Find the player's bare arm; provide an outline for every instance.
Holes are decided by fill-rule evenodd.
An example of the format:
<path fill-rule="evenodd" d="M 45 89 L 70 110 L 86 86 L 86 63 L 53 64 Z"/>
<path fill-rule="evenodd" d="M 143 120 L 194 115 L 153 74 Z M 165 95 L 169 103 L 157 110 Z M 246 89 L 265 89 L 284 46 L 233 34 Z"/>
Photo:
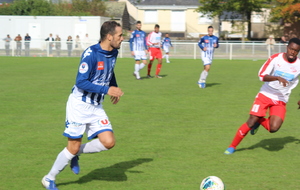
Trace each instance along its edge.
<path fill-rule="evenodd" d="M 110 97 L 112 103 L 114 104 L 118 103 L 118 102 L 120 98 L 124 93 L 121 89 L 117 87 L 111 86 L 109 89 L 107 94 L 112 97 Z"/>
<path fill-rule="evenodd" d="M 134 51 L 131 51 L 131 55 L 134 56 L 135 55 Z"/>
<path fill-rule="evenodd" d="M 277 76 L 275 76 L 265 75 L 263 79 L 263 81 L 267 82 L 274 81 L 278 80 L 280 84 L 281 84 L 285 87 L 289 85 L 289 82 L 285 79 L 281 77 Z"/>

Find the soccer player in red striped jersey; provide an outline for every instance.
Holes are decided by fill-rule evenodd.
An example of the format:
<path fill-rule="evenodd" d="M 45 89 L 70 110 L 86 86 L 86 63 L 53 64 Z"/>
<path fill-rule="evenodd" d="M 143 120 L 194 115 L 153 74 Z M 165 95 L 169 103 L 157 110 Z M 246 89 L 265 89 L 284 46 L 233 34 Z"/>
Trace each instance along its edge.
<path fill-rule="evenodd" d="M 231 154 L 235 152 L 236 148 L 250 130 L 253 136 L 256 132 L 260 124 L 271 133 L 277 132 L 280 128 L 284 120 L 286 111 L 286 103 L 287 103 L 292 90 L 296 87 L 299 81 L 300 69 L 300 60 L 297 56 L 300 50 L 300 39 L 296 38 L 292 38 L 288 44 L 286 53 L 278 53 L 271 56 L 263 65 L 259 71 L 258 75 L 260 80 L 264 82 L 259 92 L 256 97 L 250 112 L 250 116 L 246 123 L 242 124 L 239 128 L 230 146 L 226 150 L 223 154 Z M 265 119 L 266 113 L 269 109 L 269 117 Z M 300 105 L 299 101 L 297 105 Z"/>
<path fill-rule="evenodd" d="M 150 74 L 153 61 L 156 59 L 158 60 L 157 68 L 156 69 L 156 73 L 155 77 L 158 78 L 163 78 L 159 75 L 162 65 L 162 60 L 161 43 L 161 39 L 162 35 L 159 31 L 160 26 L 157 23 L 154 28 L 154 31 L 149 34 L 147 38 L 147 44 L 149 47 L 149 51 L 150 61 L 148 65 L 148 75 L 147 73 L 148 78 L 152 78 Z"/>

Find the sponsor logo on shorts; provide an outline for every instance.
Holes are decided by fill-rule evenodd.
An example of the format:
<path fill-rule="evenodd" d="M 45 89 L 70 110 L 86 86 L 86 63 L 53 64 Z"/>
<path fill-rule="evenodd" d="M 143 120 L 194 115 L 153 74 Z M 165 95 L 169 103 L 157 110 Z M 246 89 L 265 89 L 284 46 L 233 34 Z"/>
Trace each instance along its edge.
<path fill-rule="evenodd" d="M 104 125 L 106 125 L 110 122 L 106 119 L 99 121 Z"/>

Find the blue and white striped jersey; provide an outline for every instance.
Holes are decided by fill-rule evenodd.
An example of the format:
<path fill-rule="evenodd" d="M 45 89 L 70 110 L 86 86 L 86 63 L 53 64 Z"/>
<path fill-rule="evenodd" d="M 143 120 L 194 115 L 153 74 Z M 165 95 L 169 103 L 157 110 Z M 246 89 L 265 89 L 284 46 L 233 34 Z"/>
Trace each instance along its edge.
<path fill-rule="evenodd" d="M 83 52 L 80 63 L 76 79 L 76 83 L 73 88 L 72 91 L 76 98 L 80 100 L 91 104 L 98 105 L 104 100 L 104 95 L 107 94 L 108 90 L 110 86 L 117 86 L 116 77 L 115 79 L 114 69 L 118 53 L 117 49 L 110 51 L 103 50 L 100 45 L 100 43 L 93 45 L 88 48 Z"/>
<path fill-rule="evenodd" d="M 171 44 L 171 39 L 169 37 L 165 37 L 164 39 L 163 37 L 162 44 L 163 48 L 164 46 L 167 47 L 173 47 L 172 42 Z"/>
<path fill-rule="evenodd" d="M 140 30 L 134 30 L 131 35 L 131 37 L 129 41 L 130 43 L 130 51 L 143 51 L 149 49 L 147 48 L 146 39 L 146 33 L 144 31 Z"/>
<path fill-rule="evenodd" d="M 208 35 L 204 36 L 199 40 L 198 45 L 203 51 L 203 48 L 206 47 L 207 49 L 204 53 L 203 55 L 206 57 L 213 59 L 211 58 L 213 58 L 214 50 L 214 49 L 219 47 L 219 38 L 213 35 L 211 36 Z M 214 44 L 216 44 L 216 47 L 214 47 Z"/>

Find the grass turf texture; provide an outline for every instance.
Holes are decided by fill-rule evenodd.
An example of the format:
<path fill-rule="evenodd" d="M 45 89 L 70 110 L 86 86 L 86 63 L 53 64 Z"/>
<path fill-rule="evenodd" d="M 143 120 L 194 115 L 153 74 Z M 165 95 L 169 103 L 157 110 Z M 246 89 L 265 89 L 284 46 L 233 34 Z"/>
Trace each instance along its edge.
<path fill-rule="evenodd" d="M 80 157 L 81 172 L 78 176 L 73 174 L 68 166 L 57 178 L 57 186 L 62 190 L 86 189 L 129 190 L 149 189 L 154 190 L 197 190 L 202 179 L 210 175 L 218 176 L 223 180 L 228 190 L 265 190 L 298 189 L 300 183 L 298 167 L 299 163 L 299 111 L 296 104 L 299 97 L 299 87 L 294 89 L 287 107 L 286 119 L 280 131 L 272 135 L 261 127 L 255 136 L 248 135 L 233 155 L 224 155 L 223 153 L 231 141 L 238 127 L 246 121 L 250 107 L 262 83 L 258 80 L 257 73 L 264 61 L 234 60 L 215 60 L 208 78 L 206 89 L 200 89 L 196 83 L 203 67 L 201 60 L 171 60 L 170 64 L 164 63 L 161 73 L 162 79 L 151 79 L 137 80 L 132 76 L 134 59 L 118 59 L 115 71 L 118 83 L 125 93 L 117 105 L 112 105 L 107 96 L 104 107 L 113 125 L 117 142 L 112 150 L 94 154 L 85 154 Z M 74 83 L 79 61 L 79 58 L 21 58 L 1 57 L 0 82 L 0 125 L 1 129 L 0 160 L 1 169 L 0 176 L 0 190 L 24 189 L 22 190 L 42 189 L 40 181 L 50 169 L 57 155 L 66 145 L 66 138 L 61 135 L 64 129 L 65 109 L 66 100 Z M 142 77 L 146 77 L 146 67 L 141 72 Z M 156 62 L 151 71 L 154 76 Z"/>

